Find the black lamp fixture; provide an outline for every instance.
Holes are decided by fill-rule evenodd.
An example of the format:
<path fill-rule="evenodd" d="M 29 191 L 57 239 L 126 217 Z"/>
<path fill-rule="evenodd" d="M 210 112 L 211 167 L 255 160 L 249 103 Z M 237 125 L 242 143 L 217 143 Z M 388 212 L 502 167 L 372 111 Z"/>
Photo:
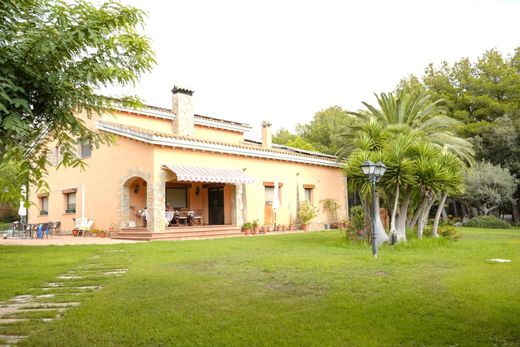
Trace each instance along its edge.
<path fill-rule="evenodd" d="M 200 192 L 200 186 L 197 186 L 195 190 L 195 195 L 198 196 Z"/>
<path fill-rule="evenodd" d="M 381 162 L 374 163 L 368 160 L 361 164 L 361 168 L 363 172 L 371 183 L 372 187 L 372 249 L 374 257 L 377 257 L 377 248 L 375 228 L 376 212 L 376 197 L 375 190 L 376 184 L 381 178 L 384 174 L 386 170 L 386 166 Z"/>
<path fill-rule="evenodd" d="M 140 190 L 140 185 L 138 184 L 136 184 L 134 189 L 134 193 L 137 194 Z"/>

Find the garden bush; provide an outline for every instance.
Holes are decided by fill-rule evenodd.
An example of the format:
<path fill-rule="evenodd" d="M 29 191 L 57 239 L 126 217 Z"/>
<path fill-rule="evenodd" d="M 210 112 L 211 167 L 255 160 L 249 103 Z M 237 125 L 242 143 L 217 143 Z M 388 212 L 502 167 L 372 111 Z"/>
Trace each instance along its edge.
<path fill-rule="evenodd" d="M 9 230 L 10 228 L 11 223 L 0 223 L 0 231 Z"/>
<path fill-rule="evenodd" d="M 455 241 L 459 240 L 463 236 L 461 231 L 455 228 L 453 225 L 446 224 L 444 225 L 439 225 L 437 231 L 439 237 L 442 237 L 446 239 Z M 424 229 L 422 234 L 426 237 L 431 237 L 432 235 L 432 225 L 427 225 Z"/>
<path fill-rule="evenodd" d="M 487 216 L 477 216 L 472 218 L 463 225 L 469 227 L 481 228 L 500 229 L 507 229 L 511 228 L 511 225 L 503 220 L 491 215 Z"/>

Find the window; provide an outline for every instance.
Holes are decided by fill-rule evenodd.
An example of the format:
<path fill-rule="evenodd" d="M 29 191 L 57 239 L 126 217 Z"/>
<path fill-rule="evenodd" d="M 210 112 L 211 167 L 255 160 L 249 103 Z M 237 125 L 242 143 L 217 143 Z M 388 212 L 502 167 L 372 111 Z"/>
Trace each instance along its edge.
<path fill-rule="evenodd" d="M 304 185 L 304 200 L 308 201 L 312 203 L 313 203 L 314 197 L 314 185 Z"/>
<path fill-rule="evenodd" d="M 272 205 L 274 198 L 274 187 L 265 186 L 265 205 Z"/>
<path fill-rule="evenodd" d="M 187 208 L 187 188 L 166 188 L 166 204 L 170 204 L 173 208 Z"/>
<path fill-rule="evenodd" d="M 66 196 L 66 213 L 76 213 L 76 193 L 74 192 L 70 193 L 67 193 Z"/>
<path fill-rule="evenodd" d="M 42 196 L 38 199 L 40 199 L 40 215 L 48 215 L 48 196 Z"/>
<path fill-rule="evenodd" d="M 275 192 L 274 182 L 264 182 L 265 194 L 265 205 L 273 205 L 274 198 Z M 283 183 L 278 183 L 278 201 L 280 205 L 282 201 L 282 191 Z"/>
<path fill-rule="evenodd" d="M 91 142 L 89 140 L 81 142 L 81 146 L 80 150 L 81 158 L 83 158 L 90 157 L 92 153 L 92 149 Z"/>

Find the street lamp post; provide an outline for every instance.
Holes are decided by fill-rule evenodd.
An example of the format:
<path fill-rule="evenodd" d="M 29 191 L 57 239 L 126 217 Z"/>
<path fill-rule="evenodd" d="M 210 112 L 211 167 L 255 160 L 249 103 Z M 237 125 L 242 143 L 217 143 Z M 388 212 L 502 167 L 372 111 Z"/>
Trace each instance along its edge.
<path fill-rule="evenodd" d="M 374 163 L 367 159 L 361 166 L 363 172 L 371 183 L 372 195 L 372 248 L 373 256 L 377 258 L 377 254 L 376 231 L 375 232 L 376 225 L 376 218 L 377 214 L 376 207 L 376 184 L 381 178 L 384 174 L 386 170 L 386 166 L 380 162 Z"/>

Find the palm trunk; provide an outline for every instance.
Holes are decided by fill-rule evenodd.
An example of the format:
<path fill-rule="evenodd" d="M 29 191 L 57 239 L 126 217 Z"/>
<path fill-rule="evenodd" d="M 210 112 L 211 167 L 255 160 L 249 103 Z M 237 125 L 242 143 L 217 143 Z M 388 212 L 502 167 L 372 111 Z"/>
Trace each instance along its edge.
<path fill-rule="evenodd" d="M 423 234 L 424 227 L 426 226 L 428 219 L 429 214 L 434 202 L 435 202 L 435 194 L 431 193 L 427 195 L 427 204 L 424 208 L 419 219 L 417 234 L 418 238 L 422 238 Z"/>
<path fill-rule="evenodd" d="M 398 205 L 399 195 L 399 190 L 400 186 L 398 182 L 396 185 L 396 190 L 393 208 L 392 207 L 392 212 L 390 222 L 390 244 L 393 244 L 396 239 L 396 218 Z"/>
<path fill-rule="evenodd" d="M 397 220 L 397 230 L 396 237 L 397 235 L 396 242 L 406 241 L 406 222 L 408 207 L 411 197 L 413 190 L 413 186 L 408 186 L 405 191 L 405 194 L 403 200 L 399 209 L 399 214 Z"/>
<path fill-rule="evenodd" d="M 446 201 L 448 195 L 446 192 L 442 192 L 442 197 L 437 210 L 434 221 L 432 229 L 432 236 L 434 237 L 438 237 L 438 226 L 444 205 Z"/>
<path fill-rule="evenodd" d="M 415 212 L 409 225 L 409 226 L 412 230 L 414 228 L 427 205 L 428 203 L 428 199 L 427 195 L 425 195 L 422 200 Z"/>
<path fill-rule="evenodd" d="M 381 220 L 380 213 L 380 209 L 379 196 L 376 192 L 375 199 L 376 203 L 375 219 L 376 217 L 375 224 L 375 230 L 377 246 L 379 247 L 382 244 L 388 241 L 388 236 L 385 231 L 384 226 Z"/>

